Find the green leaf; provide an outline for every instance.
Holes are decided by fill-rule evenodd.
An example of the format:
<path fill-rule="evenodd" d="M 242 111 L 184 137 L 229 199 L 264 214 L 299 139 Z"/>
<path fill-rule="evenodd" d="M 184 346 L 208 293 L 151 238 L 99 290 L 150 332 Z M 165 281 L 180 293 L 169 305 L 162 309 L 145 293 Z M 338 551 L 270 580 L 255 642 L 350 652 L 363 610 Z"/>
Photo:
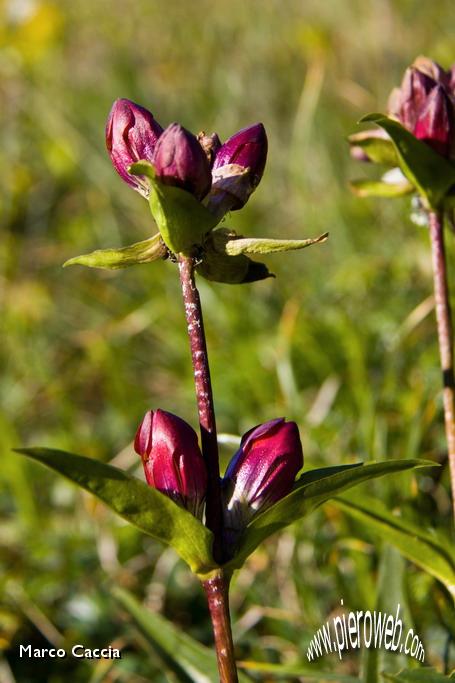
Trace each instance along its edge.
<path fill-rule="evenodd" d="M 394 146 L 390 138 L 385 137 L 376 129 L 372 130 L 368 130 L 353 134 L 348 137 L 348 141 L 352 148 L 359 147 L 366 155 L 371 162 L 382 164 L 392 167 L 398 166 L 398 157 Z"/>
<path fill-rule="evenodd" d="M 182 253 L 187 256 L 192 256 L 195 247 L 201 246 L 207 233 L 220 221 L 208 211 L 191 193 L 177 187 L 166 185 L 155 179 L 150 179 L 151 190 L 149 199 L 150 209 L 159 229 L 161 236 L 169 250 L 176 254 Z"/>
<path fill-rule="evenodd" d="M 243 254 L 266 254 L 282 252 L 302 249 L 315 244 L 321 243 L 326 241 L 329 233 L 325 233 L 316 238 L 297 240 L 284 240 L 260 238 L 248 238 L 236 237 L 227 241 L 225 247 L 226 253 L 232 256 Z"/>
<path fill-rule="evenodd" d="M 100 499 L 119 515 L 142 531 L 174 549 L 195 573 L 203 576 L 208 574 L 216 568 L 211 552 L 213 536 L 211 532 L 189 512 L 176 504 L 168 497 L 136 478 L 117 468 L 93 459 L 57 450 L 42 448 L 16 449 L 18 453 L 23 454 L 59 473 Z"/>
<path fill-rule="evenodd" d="M 355 498 L 344 496 L 337 497 L 332 503 L 348 514 L 361 521 L 363 525 L 397 548 L 403 555 L 443 583 L 451 594 L 455 597 L 455 558 L 451 541 L 440 534 L 431 533 L 422 528 L 389 512 L 385 506 L 380 502 L 356 495 Z"/>
<path fill-rule="evenodd" d="M 115 587 L 112 591 L 112 595 L 118 602 L 131 616 L 135 624 L 151 645 L 159 652 L 166 662 L 177 674 L 182 671 L 195 683 L 211 683 L 218 680 L 218 671 L 215 653 L 210 649 L 198 642 L 160 615 L 147 609 L 138 602 L 135 597 L 125 590 Z M 249 680 L 240 672 L 239 677 L 240 683 L 245 683 Z"/>
<path fill-rule="evenodd" d="M 226 566 L 229 570 L 241 567 L 245 560 L 265 538 L 300 518 L 304 517 L 330 498 L 355 485 L 367 480 L 389 474 L 419 467 L 435 466 L 433 462 L 407 459 L 407 460 L 395 460 L 371 463 L 366 465 L 342 466 L 339 471 L 334 472 L 334 468 L 320 469 L 315 474 L 309 473 L 311 481 L 304 476 L 296 482 L 293 491 L 284 498 L 264 512 L 260 514 L 249 524 L 240 540 L 236 556 Z"/>
<path fill-rule="evenodd" d="M 374 122 L 388 133 L 396 149 L 401 170 L 426 200 L 430 208 L 437 209 L 442 202 L 449 189 L 455 184 L 455 165 L 449 160 L 438 154 L 427 144 L 419 140 L 407 130 L 397 121 L 375 112 L 362 118 L 360 122 Z"/>
<path fill-rule="evenodd" d="M 240 284 L 262 280 L 271 277 L 275 277 L 269 271 L 266 265 L 262 263 L 254 261 L 243 255 L 235 256 L 227 256 L 206 248 L 201 259 L 196 268 L 197 273 L 202 276 L 207 280 L 229 284 Z"/>
<path fill-rule="evenodd" d="M 422 667 L 423 668 L 403 670 L 397 674 L 382 673 L 382 675 L 385 680 L 397 683 L 447 683 L 447 681 L 455 681 L 455 673 L 453 673 L 449 676 L 446 676 L 437 672 L 434 668 Z"/>
<path fill-rule="evenodd" d="M 347 675 L 342 675 L 330 672 L 323 672 L 307 666 L 298 665 L 285 665 L 269 663 L 263 663 L 251 661 L 242 661 L 237 663 L 239 667 L 248 671 L 262 673 L 278 678 L 284 677 L 287 680 L 292 677 L 303 677 L 307 680 L 314 680 L 320 683 L 324 683 L 330 681 L 335 681 L 338 683 L 358 683 L 359 678 Z"/>
<path fill-rule="evenodd" d="M 127 267 L 138 264 L 150 262 L 167 257 L 167 249 L 159 233 L 150 238 L 128 246 L 117 249 L 109 249 L 97 250 L 93 252 L 74 257 L 66 261 L 63 265 L 64 267 L 72 265 L 84 265 L 90 267 L 106 269 L 118 269 Z"/>
<path fill-rule="evenodd" d="M 373 196 L 391 198 L 404 196 L 414 191 L 414 187 L 409 183 L 393 183 L 381 181 L 362 179 L 358 180 L 349 181 L 349 186 L 351 190 L 355 195 L 363 198 Z"/>

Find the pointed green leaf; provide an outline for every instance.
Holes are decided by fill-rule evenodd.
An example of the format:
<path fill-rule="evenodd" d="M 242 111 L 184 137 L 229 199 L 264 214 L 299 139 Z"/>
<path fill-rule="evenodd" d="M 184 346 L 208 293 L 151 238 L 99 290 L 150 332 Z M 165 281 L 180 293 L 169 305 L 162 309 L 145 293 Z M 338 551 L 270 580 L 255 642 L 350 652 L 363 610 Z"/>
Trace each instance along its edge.
<path fill-rule="evenodd" d="M 199 643 L 180 629 L 176 628 L 172 623 L 160 615 L 147 609 L 139 603 L 132 594 L 121 588 L 115 587 L 112 591 L 112 595 L 131 616 L 135 624 L 148 641 L 163 657 L 168 664 L 177 674 L 182 671 L 195 683 L 212 683 L 218 680 L 218 671 L 215 653 L 207 647 Z M 249 680 L 240 672 L 239 677 L 240 683 L 245 683 Z"/>
<path fill-rule="evenodd" d="M 138 264 L 150 262 L 167 257 L 167 249 L 159 233 L 150 238 L 128 246 L 117 249 L 109 249 L 97 250 L 93 252 L 74 257 L 66 261 L 63 265 L 64 267 L 72 265 L 84 265 L 90 267 L 106 269 L 118 269 L 127 267 Z"/>
<path fill-rule="evenodd" d="M 348 141 L 352 148 L 360 148 L 371 162 L 386 165 L 392 167 L 398 166 L 398 157 L 394 146 L 391 140 L 375 129 L 353 134 L 348 137 Z"/>
<path fill-rule="evenodd" d="M 403 670 L 397 674 L 382 673 L 382 677 L 387 681 L 391 681 L 395 683 L 447 683 L 447 681 L 455 681 L 455 673 L 453 673 L 449 676 L 446 676 L 437 672 L 434 668 L 422 667 L 423 668 Z"/>
<path fill-rule="evenodd" d="M 211 572 L 216 566 L 211 554 L 213 534 L 190 513 L 176 504 L 168 497 L 136 478 L 117 468 L 93 459 L 57 450 L 42 448 L 17 449 L 17 453 L 23 454 L 59 473 L 100 499 L 119 515 L 142 531 L 174 549 L 196 574 L 205 575 Z"/>
<path fill-rule="evenodd" d="M 455 559 L 452 544 L 450 540 L 435 532 L 431 533 L 421 527 L 391 513 L 387 509 L 382 503 L 356 495 L 355 498 L 344 496 L 337 497 L 332 503 L 348 514 L 361 521 L 364 526 L 398 549 L 403 555 L 443 583 L 451 594 L 455 597 Z"/>
<path fill-rule="evenodd" d="M 374 122 L 388 133 L 396 149 L 401 169 L 412 184 L 416 186 L 419 192 L 426 200 L 430 208 L 438 208 L 449 190 L 455 183 L 455 164 L 437 153 L 427 144 L 419 140 L 406 129 L 397 121 L 375 112 L 362 118 L 360 122 Z"/>
<path fill-rule="evenodd" d="M 353 486 L 367 480 L 389 474 L 419 467 L 435 466 L 432 462 L 412 459 L 375 462 L 364 465 L 360 464 L 341 469 L 334 473 L 332 468 L 318 470 L 311 482 L 304 477 L 297 481 L 292 492 L 267 510 L 253 519 L 246 529 L 239 543 L 236 556 L 226 566 L 230 569 L 240 568 L 245 560 L 265 538 L 302 517 L 306 516 L 320 505 L 332 497 Z"/>
<path fill-rule="evenodd" d="M 324 233 L 316 238 L 311 239 L 291 240 L 285 240 L 262 238 L 246 238 L 236 237 L 227 241 L 225 248 L 227 254 L 232 256 L 242 254 L 266 254 L 282 252 L 302 249 L 315 244 L 321 243 L 326 241 L 328 237 L 328 233 Z"/>
<path fill-rule="evenodd" d="M 288 681 L 291 678 L 301 677 L 306 681 L 314 680 L 320 683 L 324 683 L 334 681 L 337 683 L 358 683 L 358 678 L 353 676 L 338 674 L 331 672 L 325 672 L 303 665 L 287 665 L 249 661 L 242 661 L 238 663 L 239 667 L 248 671 L 262 673 L 278 679 L 283 678 Z"/>
<path fill-rule="evenodd" d="M 352 192 L 356 195 L 363 198 L 372 196 L 373 197 L 382 197 L 391 198 L 404 196 L 414 191 L 414 187 L 409 183 L 393 183 L 381 181 L 362 179 L 349 181 L 349 186 Z"/>

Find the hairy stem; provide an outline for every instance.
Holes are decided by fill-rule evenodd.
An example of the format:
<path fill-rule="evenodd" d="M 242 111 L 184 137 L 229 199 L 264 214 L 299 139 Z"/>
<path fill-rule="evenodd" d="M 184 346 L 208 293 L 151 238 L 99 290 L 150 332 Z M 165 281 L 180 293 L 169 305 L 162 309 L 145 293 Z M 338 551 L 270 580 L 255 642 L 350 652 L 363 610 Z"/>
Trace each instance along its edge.
<path fill-rule="evenodd" d="M 429 217 L 429 223 L 432 251 L 435 303 L 439 346 L 443 380 L 443 396 L 446 434 L 447 440 L 453 504 L 455 517 L 455 389 L 453 355 L 453 335 L 450 303 L 448 289 L 446 256 L 445 251 L 443 225 L 443 214 L 438 212 L 430 212 Z"/>
<path fill-rule="evenodd" d="M 229 579 L 220 571 L 216 576 L 203 582 L 203 586 L 206 594 L 209 609 L 212 622 L 218 666 L 220 678 L 220 683 L 238 683 L 237 671 L 235 661 L 230 619 L 228 594 L 229 592 Z"/>
<path fill-rule="evenodd" d="M 222 517 L 219 461 L 216 426 L 213 398 L 207 350 L 200 299 L 194 277 L 194 259 L 190 257 L 179 256 L 179 270 L 192 359 L 201 434 L 201 442 L 202 452 L 208 471 L 208 487 L 206 501 L 206 525 L 214 533 L 214 545 L 213 549 L 214 559 L 218 562 L 222 562 L 221 551 Z"/>

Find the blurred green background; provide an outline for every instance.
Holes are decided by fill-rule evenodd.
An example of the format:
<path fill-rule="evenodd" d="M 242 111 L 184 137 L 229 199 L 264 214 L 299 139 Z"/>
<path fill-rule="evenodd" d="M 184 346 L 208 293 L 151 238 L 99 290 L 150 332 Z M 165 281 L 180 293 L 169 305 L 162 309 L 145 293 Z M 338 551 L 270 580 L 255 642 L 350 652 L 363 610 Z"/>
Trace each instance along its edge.
<path fill-rule="evenodd" d="M 144 411 L 161 406 L 197 424 L 190 363 L 176 267 L 167 261 L 116 272 L 60 267 L 65 260 L 80 253 L 142 240 L 155 232 L 146 202 L 119 179 L 104 148 L 104 125 L 113 100 L 123 96 L 145 105 L 165 127 L 175 119 L 194 131 L 217 131 L 222 139 L 255 120 L 264 122 L 269 136 L 269 158 L 263 181 L 245 209 L 230 216 L 227 225 L 246 235 L 300 238 L 330 232 L 329 242 L 306 251 L 270 257 L 267 264 L 277 277 L 254 285 L 230 286 L 200 281 L 210 353 L 219 431 L 236 435 L 262 421 L 282 415 L 299 422 L 308 468 L 371 459 L 424 457 L 443 464 L 439 470 L 380 481 L 363 488 L 424 527 L 450 528 L 450 508 L 427 230 L 410 222 L 410 200 L 359 200 L 350 194 L 347 181 L 370 171 L 349 159 L 346 138 L 364 112 L 384 111 L 388 93 L 417 54 L 424 53 L 448 67 L 455 60 L 453 0 L 431 3 L 418 0 L 305 0 L 232 0 L 228 3 L 139 0 L 2 0 L 0 28 L 0 250 L 1 342 L 0 645 L 5 654 L 0 670 L 6 681 L 149 681 L 174 680 L 109 598 L 110 580 L 127 588 L 200 641 L 212 642 L 202 591 L 176 556 L 122 523 L 90 498 L 48 471 L 11 453 L 15 445 L 45 445 L 77 452 L 127 467 L 138 464 L 130 444 Z M 453 617 L 446 594 L 429 575 L 394 556 L 393 582 L 380 580 L 386 550 L 376 538 L 328 504 L 306 521 L 273 538 L 252 556 L 233 584 L 232 607 L 238 658 L 283 663 L 304 661 L 307 645 L 315 630 L 343 603 L 353 609 L 373 608 L 381 587 L 402 605 L 425 646 L 426 661 L 442 671 L 449 658 Z M 111 666 L 70 660 L 20 661 L 17 644 L 49 645 L 122 643 L 125 657 Z M 342 661 L 329 655 L 312 666 L 357 675 L 363 657 L 356 651 Z M 413 663 L 397 656 L 382 665 L 393 671 Z M 447 234 L 451 269 L 455 255 L 453 235 Z"/>

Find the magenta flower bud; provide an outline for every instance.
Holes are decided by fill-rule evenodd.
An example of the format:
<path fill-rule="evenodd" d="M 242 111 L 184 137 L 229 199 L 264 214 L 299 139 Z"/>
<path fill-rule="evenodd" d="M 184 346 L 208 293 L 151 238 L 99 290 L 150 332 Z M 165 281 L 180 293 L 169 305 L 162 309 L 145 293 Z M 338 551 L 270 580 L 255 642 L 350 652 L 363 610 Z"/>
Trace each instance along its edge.
<path fill-rule="evenodd" d="M 262 123 L 258 123 L 239 131 L 225 142 L 219 149 L 214 160 L 212 172 L 212 189 L 207 201 L 207 208 L 217 216 L 221 217 L 228 211 L 242 208 L 261 180 L 266 163 L 268 143 L 265 129 Z"/>
<path fill-rule="evenodd" d="M 137 431 L 134 444 L 135 451 L 141 456 L 147 483 L 172 499 L 179 505 L 187 509 L 195 516 L 201 519 L 207 486 L 207 475 L 206 466 L 199 448 L 197 436 L 193 428 L 180 418 L 160 409 L 146 413 Z"/>
<path fill-rule="evenodd" d="M 117 99 L 113 105 L 106 126 L 106 145 L 111 157 L 114 166 L 119 175 L 132 187 L 147 198 L 149 191 L 145 178 L 129 174 L 127 169 L 134 163 L 140 160 L 146 160 L 152 163 L 155 146 L 163 130 L 159 124 L 148 110 L 126 99 Z"/>
<path fill-rule="evenodd" d="M 416 123 L 414 131 L 415 136 L 430 145 L 435 151 L 444 156 L 449 157 L 452 147 L 454 132 L 454 112 L 453 105 L 446 92 L 442 86 L 438 85 L 430 93 Z"/>
<path fill-rule="evenodd" d="M 285 422 L 285 418 L 278 418 L 256 427 L 246 433 L 242 438 L 239 449 L 230 462 L 223 480 L 224 520 L 227 533 L 227 543 L 232 542 L 233 538 L 245 527 L 256 513 L 261 512 L 291 492 L 297 474 L 303 465 L 303 453 L 297 425 L 293 422 Z"/>
<path fill-rule="evenodd" d="M 413 67 L 406 69 L 401 88 L 393 90 L 389 103 L 389 113 L 399 119 L 407 129 L 413 132 L 417 120 L 421 110 L 424 105 L 429 94 L 436 84 L 433 78 Z"/>
<path fill-rule="evenodd" d="M 154 164 L 157 176 L 163 183 L 180 187 L 190 192 L 200 201 L 209 191 L 211 184 L 211 176 L 210 165 L 206 154 L 195 136 L 177 123 L 172 123 L 163 133 L 156 144 L 154 158 Z"/>

